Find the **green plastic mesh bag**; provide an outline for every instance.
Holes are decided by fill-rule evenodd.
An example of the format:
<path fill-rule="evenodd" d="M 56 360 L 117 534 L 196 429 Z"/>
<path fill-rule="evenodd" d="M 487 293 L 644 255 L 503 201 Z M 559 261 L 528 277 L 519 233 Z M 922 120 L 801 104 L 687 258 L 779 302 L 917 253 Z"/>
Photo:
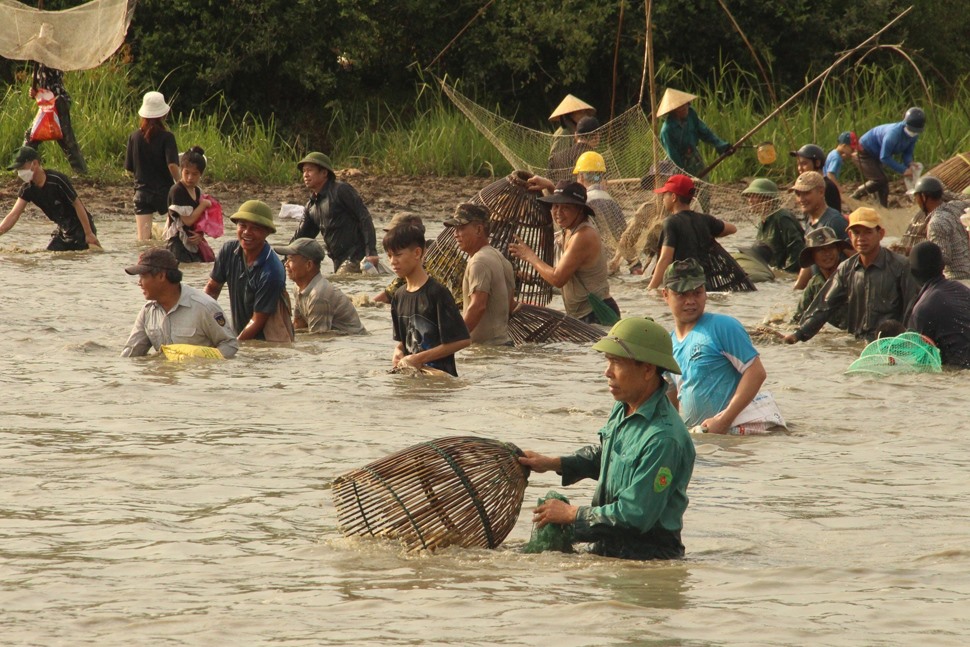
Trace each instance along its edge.
<path fill-rule="evenodd" d="M 534 524 L 530 540 L 523 547 L 523 553 L 539 553 L 549 551 L 556 551 L 566 553 L 574 552 L 572 547 L 573 535 L 571 525 L 548 524 L 539 530 Z M 549 499 L 557 499 L 569 504 L 568 498 L 551 489 L 545 496 L 538 499 L 537 506 Z"/>
<path fill-rule="evenodd" d="M 882 376 L 906 373 L 933 373 L 942 371 L 941 357 L 938 349 L 921 335 L 914 332 L 907 332 L 897 336 L 878 339 L 867 345 L 858 359 L 853 362 L 845 372 L 849 374 L 867 373 Z"/>

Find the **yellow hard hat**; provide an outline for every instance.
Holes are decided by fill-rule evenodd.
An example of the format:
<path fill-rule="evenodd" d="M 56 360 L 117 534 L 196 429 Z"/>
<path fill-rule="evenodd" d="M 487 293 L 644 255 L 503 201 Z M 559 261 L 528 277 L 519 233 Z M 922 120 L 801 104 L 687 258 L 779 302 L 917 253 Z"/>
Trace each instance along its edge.
<path fill-rule="evenodd" d="M 606 173 L 606 168 L 605 161 L 602 155 L 594 151 L 588 151 L 579 156 L 574 167 L 573 174 L 586 173 Z"/>

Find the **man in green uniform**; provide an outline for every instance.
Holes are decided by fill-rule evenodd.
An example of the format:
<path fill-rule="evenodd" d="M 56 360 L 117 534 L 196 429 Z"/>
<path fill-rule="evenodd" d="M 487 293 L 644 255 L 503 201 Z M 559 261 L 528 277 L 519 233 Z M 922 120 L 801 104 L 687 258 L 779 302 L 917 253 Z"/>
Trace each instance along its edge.
<path fill-rule="evenodd" d="M 767 178 L 756 178 L 742 191 L 755 215 L 759 218 L 759 222 L 756 236 L 757 240 L 767 244 L 771 249 L 771 255 L 768 261 L 771 266 L 787 272 L 797 273 L 799 268 L 799 256 L 805 245 L 803 229 L 789 210 L 780 206 L 778 186 Z"/>
<path fill-rule="evenodd" d="M 549 457 L 528 450 L 519 461 L 537 472 L 554 471 L 562 475 L 563 486 L 592 477 L 599 481 L 590 506 L 575 506 L 551 497 L 535 509 L 533 519 L 540 529 L 550 523 L 570 526 L 575 541 L 593 542 L 592 552 L 605 556 L 632 559 L 675 559 L 684 555 L 681 531 L 688 500 L 686 492 L 692 473 L 695 457 L 694 445 L 681 418 L 666 396 L 664 371 L 681 372 L 673 356 L 670 336 L 661 326 L 648 319 L 634 317 L 621 320 L 592 348 L 606 355 L 607 365 L 605 372 L 610 391 L 616 402 L 604 427 L 599 431 L 600 443 L 586 447 L 569 456 Z"/>

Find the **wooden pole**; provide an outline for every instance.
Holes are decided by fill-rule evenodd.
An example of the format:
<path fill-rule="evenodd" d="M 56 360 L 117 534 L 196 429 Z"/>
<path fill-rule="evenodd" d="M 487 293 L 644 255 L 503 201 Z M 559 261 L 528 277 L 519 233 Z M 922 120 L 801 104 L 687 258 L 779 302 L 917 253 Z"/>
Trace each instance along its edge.
<path fill-rule="evenodd" d="M 810 88 L 820 81 L 832 70 L 877 38 L 911 11 L 914 6 L 910 6 L 870 37 L 855 47 L 847 51 L 825 70 L 792 95 L 774 110 L 753 128 L 735 142 L 732 148 L 736 148 L 753 135 L 780 112 L 787 107 Z M 732 153 L 722 154 L 697 175 L 700 179 L 707 175 L 718 165 Z"/>
<path fill-rule="evenodd" d="M 616 89 L 618 66 L 618 58 L 620 45 L 621 33 L 623 21 L 625 0 L 621 0 L 619 7 L 619 14 L 614 56 L 613 67 L 611 100 L 610 115 L 610 121 L 614 120 L 615 112 Z"/>

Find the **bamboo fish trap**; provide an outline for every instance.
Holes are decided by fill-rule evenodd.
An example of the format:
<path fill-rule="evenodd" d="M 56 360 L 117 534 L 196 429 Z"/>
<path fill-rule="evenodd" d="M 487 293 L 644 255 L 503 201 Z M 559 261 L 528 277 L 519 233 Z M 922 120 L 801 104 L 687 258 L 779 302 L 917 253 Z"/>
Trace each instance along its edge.
<path fill-rule="evenodd" d="M 938 178 L 950 192 L 960 193 L 970 185 L 970 152 L 956 155 L 932 168 L 923 174 Z"/>
<path fill-rule="evenodd" d="M 735 259 L 715 240 L 710 248 L 706 265 L 702 261 L 706 277 L 706 291 L 756 291 L 756 287 Z"/>
<path fill-rule="evenodd" d="M 514 344 L 561 342 L 582 343 L 592 343 L 599 340 L 606 333 L 600 328 L 558 311 L 548 308 L 521 303 L 511 315 L 509 321 L 509 332 Z"/>
<path fill-rule="evenodd" d="M 516 297 L 518 301 L 538 305 L 547 305 L 552 299 L 552 288 L 531 265 L 510 255 L 507 246 L 517 238 L 534 250 L 543 261 L 550 264 L 554 263 L 554 241 L 552 220 L 548 206 L 538 200 L 539 194 L 526 190 L 526 184 L 532 174 L 525 171 L 517 171 L 485 187 L 468 202 L 483 206 L 489 210 L 490 217 L 489 232 L 490 245 L 499 251 L 512 263 L 516 278 Z M 451 291 L 457 302 L 461 302 L 461 283 L 468 257 L 458 246 L 450 230 L 446 228 L 437 238 L 433 249 L 428 252 L 425 268 Z"/>
<path fill-rule="evenodd" d="M 515 445 L 478 437 L 448 437 L 418 444 L 340 476 L 331 485 L 341 531 L 348 536 L 371 536 L 398 540 L 409 550 L 442 548 L 448 546 L 495 548 L 505 539 L 514 526 L 520 511 L 530 471 L 518 462 L 518 457 L 524 455 Z"/>

